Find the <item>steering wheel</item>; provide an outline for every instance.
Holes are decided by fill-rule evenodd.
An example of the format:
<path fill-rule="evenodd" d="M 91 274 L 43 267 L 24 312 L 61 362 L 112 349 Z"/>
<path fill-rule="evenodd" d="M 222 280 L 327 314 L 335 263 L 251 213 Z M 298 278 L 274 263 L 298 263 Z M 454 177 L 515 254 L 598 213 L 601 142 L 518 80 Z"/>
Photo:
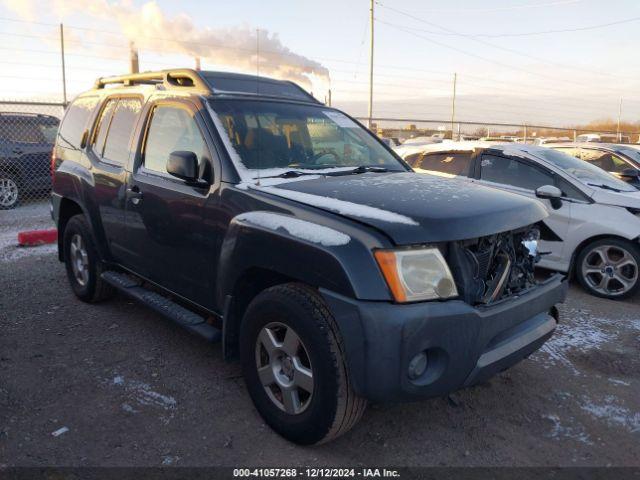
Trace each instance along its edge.
<path fill-rule="evenodd" d="M 321 152 L 314 155 L 311 159 L 313 163 L 318 164 L 335 164 L 339 163 L 339 159 L 337 154 L 333 152 Z M 328 159 L 328 157 L 333 157 L 332 159 Z M 325 159 L 321 161 L 321 159 Z"/>

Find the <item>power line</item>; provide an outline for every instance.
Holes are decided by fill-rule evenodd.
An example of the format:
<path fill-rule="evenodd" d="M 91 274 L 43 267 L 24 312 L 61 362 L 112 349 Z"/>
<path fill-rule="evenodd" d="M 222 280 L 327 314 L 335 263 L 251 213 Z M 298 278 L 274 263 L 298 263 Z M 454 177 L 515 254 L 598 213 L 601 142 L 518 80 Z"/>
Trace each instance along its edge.
<path fill-rule="evenodd" d="M 435 9 L 423 10 L 422 13 L 484 13 L 503 11 L 519 10 L 523 9 L 544 8 L 566 5 L 576 4 L 581 2 L 581 0 L 558 0 L 543 3 L 516 5 L 504 7 L 485 8 L 477 9 L 470 8 L 450 9 Z"/>
<path fill-rule="evenodd" d="M 449 34 L 469 39 L 486 46 L 511 53 L 520 56 L 532 59 L 539 62 L 548 64 L 556 67 L 584 72 L 591 74 L 597 74 L 609 77 L 628 79 L 628 77 L 623 77 L 611 74 L 600 72 L 596 70 L 586 70 L 580 67 L 569 65 L 563 63 L 555 62 L 516 50 L 489 42 L 478 38 L 474 35 L 458 32 L 454 30 L 420 18 L 410 13 L 391 7 L 385 5 L 379 2 L 376 3 L 381 7 L 419 22 L 427 24 L 443 30 Z M 386 23 L 398 28 L 409 29 L 416 27 L 402 26 Z"/>

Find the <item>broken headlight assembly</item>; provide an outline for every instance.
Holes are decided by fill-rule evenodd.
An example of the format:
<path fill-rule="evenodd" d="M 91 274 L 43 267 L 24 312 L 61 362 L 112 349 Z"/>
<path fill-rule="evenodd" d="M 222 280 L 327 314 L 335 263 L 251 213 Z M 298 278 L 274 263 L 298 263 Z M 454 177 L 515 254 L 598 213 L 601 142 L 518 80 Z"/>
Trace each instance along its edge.
<path fill-rule="evenodd" d="M 400 303 L 418 301 L 453 298 L 458 296 L 457 288 L 447 262 L 437 248 L 430 247 L 417 249 L 375 250 L 374 255 L 395 300 Z"/>

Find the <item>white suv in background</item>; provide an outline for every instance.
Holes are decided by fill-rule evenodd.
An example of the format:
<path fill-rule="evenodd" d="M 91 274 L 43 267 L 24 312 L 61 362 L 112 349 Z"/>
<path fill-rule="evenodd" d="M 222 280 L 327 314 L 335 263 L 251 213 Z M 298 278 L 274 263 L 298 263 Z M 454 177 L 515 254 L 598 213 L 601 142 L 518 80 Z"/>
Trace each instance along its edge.
<path fill-rule="evenodd" d="M 474 141 L 425 146 L 419 155 L 414 149 L 405 159 L 416 171 L 448 177 L 461 178 L 538 199 L 544 203 L 551 215 L 545 220 L 540 245 L 541 259 L 538 266 L 562 272 L 573 272 L 583 287 L 593 295 L 613 299 L 625 298 L 634 294 L 640 287 L 640 191 L 606 172 L 588 163 L 552 149 L 521 144 L 481 145 Z"/>

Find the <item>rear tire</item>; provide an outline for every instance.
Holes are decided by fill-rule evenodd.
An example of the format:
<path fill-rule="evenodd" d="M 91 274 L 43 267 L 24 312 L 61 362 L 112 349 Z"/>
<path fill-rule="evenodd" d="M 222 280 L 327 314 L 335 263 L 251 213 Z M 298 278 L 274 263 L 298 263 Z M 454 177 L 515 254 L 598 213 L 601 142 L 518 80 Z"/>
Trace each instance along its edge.
<path fill-rule="evenodd" d="M 91 303 L 98 302 L 112 297 L 115 292 L 112 286 L 105 282 L 101 277 L 104 267 L 95 248 L 92 234 L 84 215 L 79 214 L 72 217 L 68 222 L 64 231 L 63 244 L 63 250 L 67 275 L 73 291 L 80 300 Z"/>
<path fill-rule="evenodd" d="M 576 277 L 583 288 L 589 293 L 598 297 L 610 299 L 623 299 L 634 295 L 640 287 L 640 247 L 632 242 L 623 239 L 611 238 L 605 238 L 586 245 L 580 252 L 576 259 L 575 269 Z"/>
<path fill-rule="evenodd" d="M 19 180 L 17 176 L 13 174 L 5 172 L 0 172 L 0 210 L 5 210 L 12 209 L 18 206 L 21 200 L 22 193 Z"/>
<path fill-rule="evenodd" d="M 316 290 L 301 284 L 290 283 L 272 287 L 260 293 L 250 304 L 245 314 L 240 331 L 240 349 L 243 372 L 249 393 L 257 409 L 267 423 L 280 435 L 293 442 L 305 445 L 324 443 L 344 434 L 356 424 L 364 412 L 367 402 L 356 395 L 350 384 L 340 332 L 330 312 Z"/>

